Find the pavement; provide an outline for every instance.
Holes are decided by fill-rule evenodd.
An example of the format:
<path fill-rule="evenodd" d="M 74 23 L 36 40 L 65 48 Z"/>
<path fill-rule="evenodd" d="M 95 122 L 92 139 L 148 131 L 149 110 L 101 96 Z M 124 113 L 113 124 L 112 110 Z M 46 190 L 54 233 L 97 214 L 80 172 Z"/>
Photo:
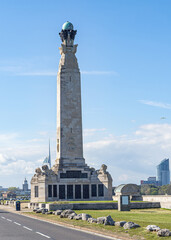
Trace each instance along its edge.
<path fill-rule="evenodd" d="M 14 208 L 9 206 L 4 206 L 0 205 L 0 240 L 42 240 L 46 239 L 59 240 L 105 240 L 110 239 L 117 240 L 121 240 L 121 239 L 113 237 L 103 235 L 99 233 L 91 232 L 87 230 L 73 228 L 73 227 L 66 226 L 56 223 L 50 223 L 50 222 L 23 215 L 23 212 L 28 210 L 24 210 L 21 212 L 16 212 Z"/>

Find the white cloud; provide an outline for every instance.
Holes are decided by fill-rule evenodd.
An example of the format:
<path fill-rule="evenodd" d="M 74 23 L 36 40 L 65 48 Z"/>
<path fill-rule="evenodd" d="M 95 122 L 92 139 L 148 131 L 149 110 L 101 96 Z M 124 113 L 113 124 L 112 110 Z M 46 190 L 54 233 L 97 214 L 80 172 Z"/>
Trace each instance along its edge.
<path fill-rule="evenodd" d="M 16 138 L 17 136 L 18 138 L 18 134 L 16 133 L 9 133 L 5 134 L 0 134 L 0 142 L 2 142 L 12 140 Z"/>
<path fill-rule="evenodd" d="M 112 75 L 119 76 L 119 74 L 117 72 L 113 71 L 97 71 L 93 70 L 95 71 L 81 71 L 81 74 L 90 75 Z"/>
<path fill-rule="evenodd" d="M 23 71 L 15 73 L 16 76 L 57 76 L 57 70 L 56 72 L 54 71 L 43 71 L 35 72 L 37 71 L 33 72 L 32 71 L 28 72 L 21 72 Z"/>
<path fill-rule="evenodd" d="M 34 162 L 22 160 L 16 160 L 14 161 L 13 161 L 7 164 L 2 166 L 1 164 L 0 167 L 0 174 L 3 175 L 7 175 L 7 176 L 11 175 L 12 176 L 17 175 L 21 175 L 26 174 L 24 175 L 33 174 L 36 167 L 36 164 Z M 6 159 L 6 162 L 8 162 L 8 159 Z"/>
<path fill-rule="evenodd" d="M 156 176 L 156 167 L 160 162 L 163 159 L 171 156 L 171 124 L 148 124 L 139 127 L 137 131 L 131 135 L 127 136 L 115 136 L 109 135 L 100 140 L 93 141 L 89 141 L 84 144 L 84 148 L 85 158 L 90 166 L 92 162 L 97 163 L 99 168 L 104 162 L 108 167 L 109 171 L 114 179 L 114 186 L 124 182 L 128 182 L 139 183 L 141 179 L 145 179 L 149 176 Z"/>
<path fill-rule="evenodd" d="M 44 139 L 38 138 L 33 138 L 35 139 L 30 139 L 26 141 L 31 143 L 32 142 L 40 142 L 44 141 Z"/>
<path fill-rule="evenodd" d="M 38 67 L 40 60 L 38 59 L 32 59 L 28 60 L 24 59 L 20 59 L 20 60 L 14 61 L 0 61 L 1 66 L 0 67 L 0 73 L 4 73 L 9 75 L 20 76 L 57 76 L 57 70 L 55 69 L 41 69 Z M 100 70 L 86 71 L 82 70 L 81 73 L 81 74 L 86 75 L 110 75 L 119 76 L 119 74 L 115 71 L 98 71 Z M 34 65 L 33 63 L 34 61 Z M 36 66 L 37 64 L 37 68 Z"/>
<path fill-rule="evenodd" d="M 104 128 L 94 129 L 85 129 L 84 132 L 85 139 L 84 148 L 84 156 L 87 164 L 98 169 L 103 163 L 108 166 L 108 170 L 111 174 L 114 180 L 114 186 L 123 183 L 139 183 L 141 179 L 146 179 L 147 177 L 156 175 L 156 167 L 162 159 L 167 158 L 171 156 L 171 124 L 148 124 L 140 126 L 133 134 L 129 135 L 116 136 L 108 132 L 108 130 Z M 31 139 L 27 139 L 23 140 L 21 134 L 17 133 L 7 134 L 0 135 L 0 175 L 1 185 L 5 185 L 3 182 L 11 181 L 12 177 L 10 179 L 9 176 L 16 176 L 14 181 L 18 181 L 18 177 L 32 176 L 36 167 L 41 166 L 44 159 L 48 154 L 48 134 L 44 133 L 39 133 Z M 51 139 L 51 151 L 53 163 L 56 158 L 56 136 L 55 132 Z M 9 182 L 8 185 L 12 185 Z"/>
<path fill-rule="evenodd" d="M 84 129 L 83 131 L 83 135 L 84 137 L 91 136 L 97 133 L 98 132 L 103 132 L 107 129 L 105 128 L 101 128 L 103 129 Z"/>
<path fill-rule="evenodd" d="M 20 133 L 0 134 L 0 181 L 2 186 L 9 186 L 16 185 L 14 186 L 20 185 L 25 177 L 31 178 L 34 173 L 36 168 L 41 166 L 44 159 L 48 154 L 49 150 L 49 136 L 51 140 L 51 153 L 53 165 L 56 158 L 56 142 L 55 140 L 56 136 L 55 131 L 53 135 L 50 131 L 47 137 L 47 134 L 38 133 L 31 139 L 27 139 Z"/>
<path fill-rule="evenodd" d="M 19 71 L 21 72 L 17 71 L 15 74 L 15 75 L 20 76 L 57 76 L 57 71 L 51 71 L 53 70 L 48 71 L 49 70 L 45 71 L 33 71 L 27 72 Z M 81 71 L 81 74 L 86 75 L 111 75 L 118 76 L 120 75 L 116 72 L 112 71 Z"/>
<path fill-rule="evenodd" d="M 156 107 L 167 109 L 171 109 L 171 104 L 159 102 L 157 102 L 146 100 L 139 100 L 139 103 L 140 101 L 143 105 L 144 104 Z"/>
<path fill-rule="evenodd" d="M 6 161 L 6 157 L 2 154 L 0 154 L 0 164 L 7 162 Z"/>

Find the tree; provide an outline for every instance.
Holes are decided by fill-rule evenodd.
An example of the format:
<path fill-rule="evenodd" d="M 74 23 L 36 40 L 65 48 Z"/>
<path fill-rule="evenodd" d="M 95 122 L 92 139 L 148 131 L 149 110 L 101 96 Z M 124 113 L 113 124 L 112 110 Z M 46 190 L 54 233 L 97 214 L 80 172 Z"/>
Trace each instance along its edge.
<path fill-rule="evenodd" d="M 8 191 L 10 191 L 14 192 L 18 190 L 18 188 L 14 187 L 10 187 L 9 186 Z"/>

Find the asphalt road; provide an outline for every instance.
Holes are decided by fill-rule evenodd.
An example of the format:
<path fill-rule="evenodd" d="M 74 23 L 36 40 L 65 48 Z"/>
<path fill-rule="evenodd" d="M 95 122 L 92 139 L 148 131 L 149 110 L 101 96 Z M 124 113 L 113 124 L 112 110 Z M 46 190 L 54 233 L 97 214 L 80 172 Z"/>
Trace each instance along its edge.
<path fill-rule="evenodd" d="M 55 225 L 51 223 L 44 222 L 39 220 L 30 218 L 3 210 L 0 210 L 0 240 L 44 240 L 48 239 L 55 240 L 106 240 L 110 238 L 106 237 L 103 237 L 95 235 L 90 233 L 72 229 L 65 227 Z M 109 239 L 117 240 L 119 240 L 115 238 L 111 238 Z"/>

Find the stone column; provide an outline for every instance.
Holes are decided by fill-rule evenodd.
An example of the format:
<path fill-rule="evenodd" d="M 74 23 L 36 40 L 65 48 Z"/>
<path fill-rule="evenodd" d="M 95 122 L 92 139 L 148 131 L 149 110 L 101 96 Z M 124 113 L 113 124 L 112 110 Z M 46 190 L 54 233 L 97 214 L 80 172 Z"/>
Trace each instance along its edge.
<path fill-rule="evenodd" d="M 82 123 L 81 100 L 81 90 L 80 73 L 77 61 L 75 54 L 77 49 L 77 45 L 73 45 L 73 41 L 68 43 L 69 36 L 71 35 L 72 31 L 65 30 L 65 35 L 63 29 L 61 33 L 67 40 L 63 39 L 63 43 L 60 48 L 59 47 L 61 56 L 57 78 L 57 158 L 56 162 L 59 168 L 72 167 L 82 167 L 86 164 L 83 156 L 82 130 Z"/>

